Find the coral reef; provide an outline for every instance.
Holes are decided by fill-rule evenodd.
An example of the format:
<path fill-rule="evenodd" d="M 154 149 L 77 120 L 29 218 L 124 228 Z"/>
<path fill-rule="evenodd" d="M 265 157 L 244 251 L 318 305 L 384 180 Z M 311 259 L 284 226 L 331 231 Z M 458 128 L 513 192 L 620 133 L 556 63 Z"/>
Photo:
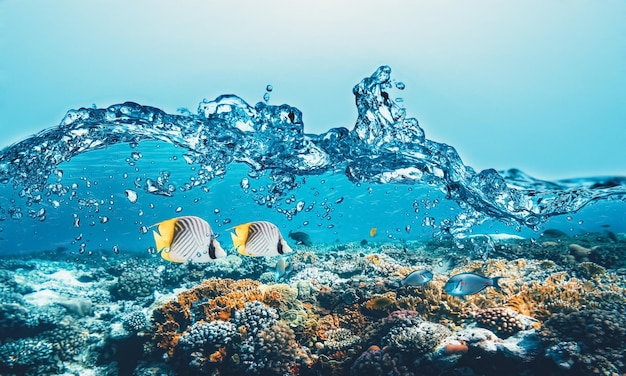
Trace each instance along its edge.
<path fill-rule="evenodd" d="M 276 260 L 243 258 L 235 255 L 207 264 L 169 264 L 156 257 L 101 260 L 93 265 L 35 261 L 3 262 L 16 270 L 0 271 L 0 374 L 12 375 L 90 374 L 96 376 L 116 374 L 153 375 L 276 375 L 293 376 L 485 374 L 624 374 L 623 356 L 626 346 L 625 272 L 593 262 L 601 251 L 605 261 L 610 259 L 605 249 L 622 247 L 624 239 L 598 244 L 593 235 L 543 239 L 541 243 L 521 239 L 494 244 L 492 254 L 502 257 L 477 260 L 449 249 L 457 245 L 451 241 L 320 245 L 292 255 L 293 271 L 282 283 L 274 283 L 270 273 Z M 472 272 L 490 276 L 503 276 L 500 289 L 488 289 L 462 299 L 445 293 L 443 286 L 451 275 L 461 272 Z M 415 269 L 433 270 L 434 278 L 422 286 L 402 286 L 400 280 Z M 569 259 L 571 243 L 589 250 L 588 261 Z M 524 257 L 525 251 L 543 258 L 535 260 Z"/>
<path fill-rule="evenodd" d="M 577 368 L 589 373 L 616 374 L 623 374 L 626 370 L 626 360 L 623 349 L 626 345 L 626 305 L 622 303 L 616 307 L 609 307 L 602 309 L 583 310 L 569 313 L 556 313 L 546 320 L 539 332 L 540 338 L 548 347 L 547 356 L 555 360 L 559 367 L 566 369 L 573 369 Z"/>
<path fill-rule="evenodd" d="M 157 273 L 149 267 L 140 267 L 127 270 L 124 270 L 118 278 L 118 281 L 110 289 L 111 296 L 116 300 L 133 300 L 142 297 L 151 296 L 161 282 L 161 279 Z"/>
<path fill-rule="evenodd" d="M 522 319 L 520 314 L 509 308 L 501 307 L 494 307 L 480 310 L 474 315 L 479 326 L 486 328 L 492 331 L 502 337 L 505 338 L 518 332 L 521 330 L 529 329 L 528 324 Z"/>

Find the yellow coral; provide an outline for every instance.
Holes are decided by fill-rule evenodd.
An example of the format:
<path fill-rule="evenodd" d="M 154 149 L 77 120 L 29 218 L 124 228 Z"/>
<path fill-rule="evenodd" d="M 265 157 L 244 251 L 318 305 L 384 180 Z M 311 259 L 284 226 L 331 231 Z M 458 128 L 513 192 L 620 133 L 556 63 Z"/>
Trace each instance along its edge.
<path fill-rule="evenodd" d="M 393 292 L 388 292 L 382 295 L 376 295 L 364 303 L 364 307 L 370 311 L 375 312 L 387 312 L 391 307 L 394 303 L 396 299 L 396 294 Z"/>

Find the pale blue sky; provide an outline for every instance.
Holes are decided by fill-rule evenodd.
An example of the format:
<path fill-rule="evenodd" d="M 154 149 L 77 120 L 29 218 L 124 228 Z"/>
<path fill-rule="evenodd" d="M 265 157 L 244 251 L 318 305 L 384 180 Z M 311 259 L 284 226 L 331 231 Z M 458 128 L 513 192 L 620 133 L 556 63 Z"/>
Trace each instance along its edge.
<path fill-rule="evenodd" d="M 199 101 L 226 93 L 237 94 L 253 105 L 262 98 L 267 83 L 274 85 L 270 104 L 288 103 L 303 110 L 306 133 L 319 133 L 336 126 L 352 128 L 356 115 L 351 87 L 382 64 L 391 65 L 394 76 L 408 87 L 401 93 L 409 115 L 418 118 L 429 139 L 453 145 L 466 163 L 476 169 L 516 167 L 544 179 L 604 175 L 626 175 L 626 2 L 621 0 L 461 1 L 200 1 L 168 1 L 0 0 L 0 148 L 59 123 L 68 109 L 132 101 L 173 112 L 183 106 L 195 112 Z"/>

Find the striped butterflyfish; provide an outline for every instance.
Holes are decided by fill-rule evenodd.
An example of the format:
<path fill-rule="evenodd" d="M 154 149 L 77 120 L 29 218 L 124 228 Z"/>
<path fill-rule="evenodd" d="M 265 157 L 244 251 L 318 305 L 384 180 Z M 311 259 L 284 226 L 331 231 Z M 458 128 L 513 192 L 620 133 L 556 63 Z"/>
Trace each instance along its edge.
<path fill-rule="evenodd" d="M 163 221 L 156 224 L 150 227 L 157 226 L 157 231 L 153 231 L 155 241 L 157 250 L 165 260 L 176 262 L 185 262 L 190 261 L 200 263 L 207 262 L 227 256 L 225 252 L 215 238 L 212 230 L 209 224 L 201 218 L 194 216 L 183 216 Z"/>
<path fill-rule="evenodd" d="M 231 234 L 235 249 L 241 254 L 247 256 L 274 256 L 289 253 L 293 251 L 281 234 L 277 226 L 270 222 L 264 221 L 258 221 L 242 224 L 234 227 L 235 232 Z"/>

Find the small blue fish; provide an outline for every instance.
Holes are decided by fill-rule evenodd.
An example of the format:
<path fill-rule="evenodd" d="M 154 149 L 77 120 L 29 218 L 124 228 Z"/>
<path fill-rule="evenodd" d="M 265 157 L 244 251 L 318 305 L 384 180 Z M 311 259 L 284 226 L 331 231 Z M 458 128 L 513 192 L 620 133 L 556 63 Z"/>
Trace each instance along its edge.
<path fill-rule="evenodd" d="M 450 295 L 461 297 L 478 293 L 489 286 L 499 289 L 500 287 L 498 284 L 499 279 L 504 278 L 499 276 L 491 278 L 472 273 L 461 273 L 453 276 L 447 281 L 443 289 Z"/>
<path fill-rule="evenodd" d="M 425 269 L 417 270 L 412 272 L 404 278 L 401 282 L 401 286 L 416 286 L 425 284 L 432 280 L 434 274 L 430 271 Z"/>
<path fill-rule="evenodd" d="M 274 281 L 277 282 L 293 270 L 293 265 L 292 263 L 288 261 L 286 257 L 281 257 L 277 262 L 275 269 L 274 276 Z"/>

